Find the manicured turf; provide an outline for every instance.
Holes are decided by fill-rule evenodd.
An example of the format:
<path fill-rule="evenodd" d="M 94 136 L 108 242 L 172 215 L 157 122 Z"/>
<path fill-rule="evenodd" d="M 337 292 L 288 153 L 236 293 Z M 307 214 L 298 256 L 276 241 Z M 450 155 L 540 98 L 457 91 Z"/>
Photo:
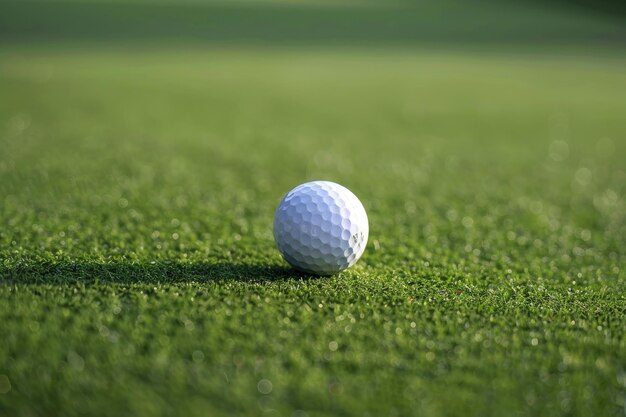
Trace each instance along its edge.
<path fill-rule="evenodd" d="M 299 416 L 433 416 L 470 415 L 587 416 L 624 415 L 626 399 L 626 185 L 625 64 L 620 51 L 593 58 L 574 55 L 407 51 L 193 49 L 5 48 L 0 53 L 0 414 L 4 416 L 64 415 Z M 284 193 L 300 182 L 323 178 L 345 184 L 361 198 L 370 216 L 370 241 L 364 257 L 353 269 L 332 278 L 307 277 L 289 269 L 275 250 L 271 228 L 274 210 Z"/>

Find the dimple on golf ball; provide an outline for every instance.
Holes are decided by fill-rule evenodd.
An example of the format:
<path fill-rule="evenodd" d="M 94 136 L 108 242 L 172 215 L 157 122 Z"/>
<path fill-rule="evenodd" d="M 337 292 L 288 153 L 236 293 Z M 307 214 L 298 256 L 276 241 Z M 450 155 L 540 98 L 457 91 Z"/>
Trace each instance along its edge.
<path fill-rule="evenodd" d="M 294 267 L 305 272 L 321 275 L 328 275 L 339 272 L 355 264 L 364 252 L 367 243 L 369 231 L 367 214 L 361 202 L 350 190 L 338 184 L 327 181 L 314 181 L 299 185 L 293 189 L 283 198 L 276 211 L 274 223 L 274 236 L 279 250 L 286 261 Z"/>

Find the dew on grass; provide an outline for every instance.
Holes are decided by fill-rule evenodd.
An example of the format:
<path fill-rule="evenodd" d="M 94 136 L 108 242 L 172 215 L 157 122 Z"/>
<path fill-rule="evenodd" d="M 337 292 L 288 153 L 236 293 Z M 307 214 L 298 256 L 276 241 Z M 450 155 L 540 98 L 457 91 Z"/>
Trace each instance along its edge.
<path fill-rule="evenodd" d="M 262 113 L 258 119 L 214 124 L 215 140 L 207 145 L 193 140 L 205 136 L 199 123 L 171 124 L 167 118 L 174 106 L 142 106 L 139 95 L 118 98 L 129 107 L 107 112 L 106 95 L 85 101 L 85 91 L 72 91 L 71 101 L 98 104 L 80 124 L 39 111 L 36 124 L 15 150 L 0 156 L 5 176 L 1 208 L 5 226 L 0 228 L 0 282 L 8 275 L 12 285 L 3 286 L 6 342 L 11 361 L 0 373 L 11 376 L 10 406 L 22 404 L 16 396 L 49 391 L 50 398 L 83 396 L 86 387 L 102 391 L 145 414 L 181 405 L 192 412 L 211 408 L 210 398 L 223 398 L 221 406 L 235 405 L 240 415 L 270 413 L 307 417 L 296 410 L 312 399 L 321 398 L 317 413 L 377 414 L 427 414 L 469 402 L 478 405 L 486 392 L 494 398 L 494 414 L 505 412 L 559 414 L 562 400 L 571 400 L 569 411 L 599 416 L 624 405 L 619 369 L 623 295 L 624 170 L 618 142 L 596 143 L 601 135 L 619 137 L 616 85 L 608 72 L 584 69 L 595 89 L 579 88 L 568 78 L 581 71 L 569 62 L 544 80 L 534 71 L 515 71 L 511 88 L 495 93 L 487 111 L 497 109 L 498 117 L 487 124 L 466 113 L 472 102 L 434 95 L 424 114 L 383 131 L 392 112 L 367 113 L 376 106 L 351 106 L 349 88 L 374 85 L 384 104 L 410 99 L 416 89 L 414 68 L 400 69 L 340 85 L 347 131 L 326 112 L 290 111 L 287 124 L 281 111 L 248 108 Z M 300 176 L 336 175 L 345 156 L 360 173 L 344 178 L 362 191 L 371 205 L 372 238 L 366 266 L 334 278 L 304 279 L 295 272 L 278 273 L 280 279 L 262 282 L 254 265 L 277 265 L 280 259 L 273 246 L 271 216 L 281 190 Z M 264 85 L 248 98 L 280 106 L 289 91 L 290 107 L 302 110 L 301 92 L 311 106 L 331 102 L 323 91 L 307 97 L 320 80 L 313 70 L 303 88 L 290 76 L 288 91 L 267 71 L 258 74 Z M 197 78 L 185 80 L 174 95 L 156 85 L 146 90 L 192 105 L 209 90 L 216 103 L 230 103 L 233 91 L 228 77 L 218 77 L 226 88 L 212 88 L 207 74 L 196 89 Z M 277 383 L 277 391 L 248 395 L 262 377 Z M 440 132 L 442 137 L 408 140 L 427 116 L 426 131 Z M 80 379 L 70 364 L 69 346 L 85 357 Z M 568 122 L 541 120 L 564 105 Z M 40 83 L 43 101 L 66 99 Z M 396 72 L 408 88 L 382 88 Z M 22 89 L 39 69 L 34 65 L 19 78 Z M 324 83 L 343 82 L 342 63 Z M 105 280 L 77 291 L 73 281 Z M 344 394 L 328 397 L 340 375 Z M 45 398 L 30 408 L 55 408 L 54 401 Z M 558 358 L 569 350 L 579 359 L 560 364 Z M 234 120 L 227 104 L 215 119 Z M 512 75 L 493 60 L 488 71 Z M 91 148 L 103 158 L 75 158 Z M 597 117 L 583 106 L 603 102 Z M 514 97 L 528 81 L 542 84 Z M 106 126 L 107 135 L 92 136 L 96 124 Z M 450 114 L 458 116 L 460 130 L 449 124 Z M 189 332 L 183 316 L 194 320 L 195 332 Z M 123 386 L 102 386 L 101 381 L 120 380 Z M 306 158 L 326 148 L 316 164 Z M 447 72 L 440 80 L 458 87 Z M 140 123 L 144 116 L 154 117 L 156 124 Z M 25 387 L 18 369 L 32 379 Z M 184 389 L 188 384 L 202 390 L 201 394 Z M 251 80 L 232 78 L 245 88 Z M 117 115 L 139 122 L 135 128 Z M 284 394 L 282 386 L 303 396 Z M 120 209 L 122 198 L 134 203 Z M 564 81 L 550 85 L 557 73 Z M 56 373 L 59 358 L 67 363 Z M 237 140 L 218 141 L 218 134 Z M 118 346 L 108 341 L 118 333 Z M 393 171 L 380 168 L 395 162 Z"/>
<path fill-rule="evenodd" d="M 570 151 L 568 143 L 564 141 L 560 140 L 556 140 L 551 143 L 549 149 L 549 156 L 552 160 L 557 162 L 561 162 L 567 159 Z"/>
<path fill-rule="evenodd" d="M 577 170 L 575 174 L 575 178 L 576 182 L 582 186 L 584 186 L 588 185 L 591 181 L 592 177 L 592 173 L 590 169 L 585 167 L 582 167 Z"/>
<path fill-rule="evenodd" d="M 583 229 L 580 233 L 580 235 L 581 239 L 585 241 L 589 241 L 591 238 L 591 233 L 589 230 L 585 229 Z"/>
<path fill-rule="evenodd" d="M 462 220 L 462 224 L 465 228 L 469 228 L 473 227 L 474 223 L 474 221 L 471 217 L 467 216 L 464 216 Z"/>
<path fill-rule="evenodd" d="M 273 385 L 271 381 L 267 379 L 262 379 L 258 382 L 257 387 L 258 391 L 262 394 L 267 395 L 271 393 L 273 389 Z"/>
<path fill-rule="evenodd" d="M 195 350 L 192 354 L 192 359 L 195 363 L 199 363 L 203 362 L 205 357 L 203 352 L 199 350 Z"/>

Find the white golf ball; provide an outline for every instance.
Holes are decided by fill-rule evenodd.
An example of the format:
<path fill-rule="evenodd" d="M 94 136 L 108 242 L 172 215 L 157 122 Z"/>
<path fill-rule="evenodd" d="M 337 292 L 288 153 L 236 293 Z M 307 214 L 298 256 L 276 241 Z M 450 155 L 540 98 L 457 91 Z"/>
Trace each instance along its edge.
<path fill-rule="evenodd" d="M 364 252 L 368 238 L 369 229 L 367 214 L 361 202 L 350 190 L 336 183 L 325 181 L 313 181 L 298 186 L 292 190 L 283 198 L 276 211 L 274 223 L 274 236 L 279 250 L 286 261 L 294 267 L 306 272 L 321 275 L 329 275 L 343 270 L 355 264 Z"/>

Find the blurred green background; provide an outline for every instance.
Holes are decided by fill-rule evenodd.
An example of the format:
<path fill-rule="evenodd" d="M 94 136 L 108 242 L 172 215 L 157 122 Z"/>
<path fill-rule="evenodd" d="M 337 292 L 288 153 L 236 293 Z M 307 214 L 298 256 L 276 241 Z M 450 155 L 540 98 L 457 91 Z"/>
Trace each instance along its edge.
<path fill-rule="evenodd" d="M 520 44 L 572 46 L 572 44 L 602 47 L 623 45 L 625 37 L 624 20 L 626 9 L 622 2 L 563 1 L 548 2 L 534 1 L 446 0 L 434 2 L 402 0 L 387 1 L 247 0 L 218 1 L 200 0 L 166 1 L 134 0 L 102 2 L 97 0 L 69 1 L 17 1 L 3 1 L 0 29 L 3 40 L 72 41 L 125 41 L 132 40 L 163 41 L 207 41 L 214 43 L 278 46 L 309 46 L 350 45 L 363 47 L 374 46 L 400 46 L 429 44 L 469 44 L 510 46 Z"/>
<path fill-rule="evenodd" d="M 64 415 L 213 416 L 624 416 L 626 408 L 626 100 L 626 9 L 623 2 L 559 1 L 243 1 L 0 1 L 0 416 Z M 352 269 L 333 277 L 317 278 L 296 273 L 281 260 L 272 238 L 273 213 L 282 196 L 297 184 L 319 178 L 346 184 L 364 203 L 370 219 L 370 241 L 362 260 Z"/>

